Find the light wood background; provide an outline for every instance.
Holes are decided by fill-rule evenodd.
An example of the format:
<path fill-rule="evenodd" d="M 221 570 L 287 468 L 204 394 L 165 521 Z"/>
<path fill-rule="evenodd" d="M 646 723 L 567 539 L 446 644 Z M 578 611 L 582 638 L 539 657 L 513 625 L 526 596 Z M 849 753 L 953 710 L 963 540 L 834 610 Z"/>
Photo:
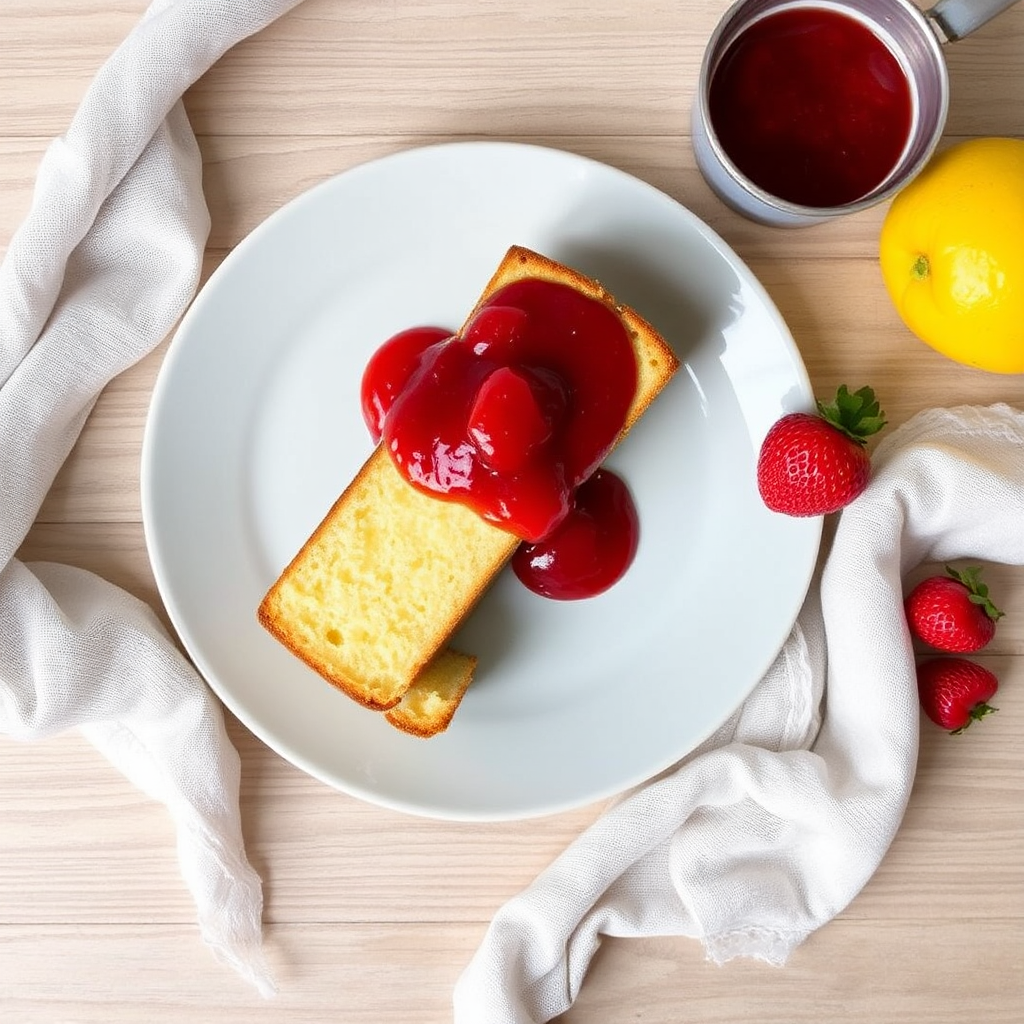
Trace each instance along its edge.
<path fill-rule="evenodd" d="M 789 232 L 755 226 L 728 212 L 700 181 L 689 146 L 689 110 L 701 52 L 726 0 L 519 0 L 514 5 L 482 0 L 310 0 L 227 55 L 185 98 L 205 159 L 205 179 L 212 216 L 208 269 L 275 208 L 329 175 L 388 152 L 437 140 L 495 138 L 551 144 L 600 159 L 652 182 L 692 209 L 730 242 L 767 287 L 797 339 L 819 395 L 843 382 L 875 386 L 893 425 L 927 405 L 1024 401 L 1021 378 L 974 373 L 936 355 L 904 330 L 882 289 L 875 253 L 883 209 L 807 231 Z M 243 765 L 242 811 L 249 854 L 265 881 L 267 947 L 281 986 L 276 1000 L 264 1002 L 202 947 L 178 869 L 170 820 L 74 733 L 29 746 L 0 739 L 0 1019 L 13 1024 L 87 1022 L 436 1024 L 450 1019 L 450 990 L 499 904 L 523 887 L 601 811 L 599 806 L 536 821 L 491 825 L 444 824 L 406 817 L 357 802 L 306 777 L 230 720 Z M 998 714 L 956 740 L 924 723 L 918 778 L 903 826 L 877 874 L 842 916 L 810 939 L 782 970 L 747 961 L 711 967 L 693 941 L 606 941 L 567 1022 L 849 1024 L 1021 1024 L 1024 1002 L 1024 571 L 991 567 L 988 582 L 1007 615 L 984 659 L 1002 679 Z M 35 170 L 48 141 L 62 132 L 95 71 L 141 15 L 145 0 L 5 0 L 0 7 L 0 253 L 28 208 Z M 160 608 L 142 539 L 138 486 L 140 439 L 162 347 L 107 388 L 21 553 L 92 568 Z M 953 97 L 947 136 L 1024 135 L 1024 7 L 1018 6 L 948 51 Z"/>

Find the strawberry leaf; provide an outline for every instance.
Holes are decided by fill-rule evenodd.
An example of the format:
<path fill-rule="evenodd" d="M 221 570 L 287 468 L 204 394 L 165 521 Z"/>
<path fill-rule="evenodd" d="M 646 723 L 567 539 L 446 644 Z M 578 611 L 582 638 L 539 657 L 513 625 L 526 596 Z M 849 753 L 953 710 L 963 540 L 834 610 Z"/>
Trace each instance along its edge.
<path fill-rule="evenodd" d="M 867 386 L 861 388 L 851 393 L 845 384 L 838 388 L 834 401 L 828 404 L 818 401 L 817 406 L 819 414 L 829 423 L 859 445 L 865 445 L 867 437 L 881 430 L 887 422 L 876 398 L 873 389 Z"/>
<path fill-rule="evenodd" d="M 966 587 L 969 593 L 969 602 L 981 606 L 991 620 L 996 621 L 1005 614 L 996 607 L 990 599 L 988 586 L 981 581 L 980 577 L 982 570 L 979 566 L 968 567 L 960 571 L 946 564 L 945 568 L 948 575 Z"/>

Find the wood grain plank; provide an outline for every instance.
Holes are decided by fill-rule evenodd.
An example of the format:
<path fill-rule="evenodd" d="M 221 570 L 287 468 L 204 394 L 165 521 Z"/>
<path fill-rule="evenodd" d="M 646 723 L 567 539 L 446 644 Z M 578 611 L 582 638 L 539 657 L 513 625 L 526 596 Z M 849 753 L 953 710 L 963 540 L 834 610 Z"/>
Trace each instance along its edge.
<path fill-rule="evenodd" d="M 451 989 L 483 934 L 479 925 L 464 924 L 407 926 L 400 930 L 359 923 L 341 927 L 330 925 L 273 925 L 266 930 L 268 957 L 280 988 L 277 997 L 264 1001 L 211 957 L 188 926 L 0 926 L 0 994 L 6 1013 L 20 1024 L 99 1024 L 144 1020 L 149 1024 L 193 1024 L 198 1019 L 226 1024 L 318 1024 L 327 1019 L 351 1024 L 442 1024 L 451 1020 Z M 730 1024 L 743 1019 L 771 1024 L 861 1024 L 866 1021 L 912 1024 L 1019 1024 L 1024 988 L 1018 957 L 1022 936 L 1019 919 L 950 917 L 925 930 L 894 913 L 881 921 L 837 920 L 810 938 L 782 969 L 750 961 L 734 961 L 721 967 L 704 962 L 696 941 L 670 938 L 604 940 L 573 1008 L 559 1019 L 564 1024 L 604 1024 L 634 1019 L 649 1024 Z"/>
<path fill-rule="evenodd" d="M 925 929 L 894 914 L 882 920 L 855 921 L 842 917 L 811 937 L 782 969 L 750 961 L 733 961 L 721 967 L 702 961 L 686 943 L 666 940 L 608 940 L 597 955 L 574 1008 L 558 1019 L 563 1024 L 588 1024 L 632 1018 L 650 1024 L 728 1024 L 748 1020 L 766 1024 L 802 1024 L 879 1022 L 909 1024 L 963 1024 L 966 1020 L 994 1024 L 1018 1024 L 1024 1000 L 1024 982 L 1017 957 L 1024 935 L 1019 918 L 946 918 Z"/>
<path fill-rule="evenodd" d="M 394 126 L 395 134 L 618 134 L 642 123 L 653 135 L 688 134 L 689 112 L 704 46 L 723 8 L 703 2 L 686 9 L 660 1 L 629 8 L 610 0 L 575 0 L 554 10 L 540 0 L 526 0 L 508 9 L 461 0 L 365 6 L 306 0 L 298 8 L 228 53 L 187 95 L 187 108 L 200 134 L 294 135 L 296 123 L 309 135 L 343 136 L 379 132 L 382 125 Z M 145 4 L 123 0 L 110 10 L 92 1 L 59 5 L 43 18 L 23 3 L 5 13 L 0 70 L 0 136 L 61 133 L 101 63 L 132 28 Z M 1024 30 L 1024 12 L 1015 7 L 968 39 L 947 48 L 953 93 L 948 129 L 951 134 L 1021 134 L 1024 126 L 1015 69 Z M 453 60 L 452 23 L 459 24 L 458 60 Z"/>
<path fill-rule="evenodd" d="M 148 4 L 148 0 L 63 0 L 42 6 L 29 0 L 5 0 L 0 18 L 0 137 L 22 136 L 53 137 L 63 133 L 101 65 L 131 31 Z"/>
<path fill-rule="evenodd" d="M 380 17 L 369 23 L 341 8 L 307 0 L 288 17 L 232 51 L 189 94 L 188 107 L 200 134 L 227 133 L 279 134 L 301 114 L 309 134 L 347 135 L 374 132 L 385 118 L 402 132 L 519 134 L 620 133 L 634 131 L 638 122 L 655 135 L 688 134 L 690 109 L 704 47 L 724 7 L 716 4 L 698 3 L 686 10 L 659 2 L 628 8 L 608 0 L 560 5 L 557 12 L 535 0 L 505 10 L 458 2 L 405 4 L 380 10 Z M 950 48 L 954 97 L 947 129 L 953 134 L 1020 134 L 1024 126 L 1013 70 L 1024 30 L 1024 13 L 1013 8 L 973 37 Z M 301 73 L 286 75 L 290 87 L 268 89 L 258 74 L 270 51 L 285 69 L 302 68 Z M 450 61 L 452 22 L 460 24 L 460 60 Z M 369 75 L 380 75 L 381 89 L 372 92 L 361 87 Z M 238 83 L 251 78 L 251 88 L 242 91 Z M 1006 73 L 989 75 L 993 62 Z M 401 110 L 384 109 L 400 99 Z"/>
<path fill-rule="evenodd" d="M 478 929 L 457 926 L 391 929 L 359 924 L 348 927 L 267 928 L 266 943 L 279 988 L 278 996 L 265 1001 L 203 948 L 194 930 L 184 926 L 14 927 L 0 928 L 0 995 L 6 1015 L 22 1024 L 92 1024 L 117 1020 L 164 1024 L 214 1020 L 226 1023 L 308 1024 L 331 1019 L 360 1024 L 443 1020 L 450 1004 L 450 990 Z M 34 950 L 31 958 L 23 956 L 25 947 Z"/>

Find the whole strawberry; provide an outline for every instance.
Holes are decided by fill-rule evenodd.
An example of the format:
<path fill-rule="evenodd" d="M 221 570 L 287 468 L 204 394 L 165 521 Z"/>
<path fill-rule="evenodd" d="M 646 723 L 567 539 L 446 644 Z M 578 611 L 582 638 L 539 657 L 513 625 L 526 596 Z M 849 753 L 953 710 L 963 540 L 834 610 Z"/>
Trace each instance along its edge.
<path fill-rule="evenodd" d="M 886 425 L 872 388 L 864 387 L 851 394 L 844 384 L 838 390 L 835 401 L 829 405 L 817 402 L 818 414 L 792 413 L 784 416 L 771 427 L 762 444 L 757 465 L 757 483 L 762 500 L 772 510 L 792 516 L 808 517 L 834 512 L 853 501 L 865 488 L 870 477 L 870 458 L 866 449 L 866 438 Z"/>
<path fill-rule="evenodd" d="M 998 681 L 993 673 L 975 662 L 960 657 L 939 657 L 918 664 L 917 678 L 920 703 L 927 716 L 938 725 L 954 734 L 960 733 L 972 723 L 997 710 L 987 703 L 998 690 Z"/>
<path fill-rule="evenodd" d="M 991 602 L 987 585 L 980 581 L 981 567 L 972 567 L 961 570 L 946 566 L 947 576 L 931 576 L 919 583 L 906 598 L 904 605 L 908 625 L 915 636 L 936 649 L 951 652 L 972 652 L 982 649 L 994 636 L 997 621 L 1004 614 Z"/>

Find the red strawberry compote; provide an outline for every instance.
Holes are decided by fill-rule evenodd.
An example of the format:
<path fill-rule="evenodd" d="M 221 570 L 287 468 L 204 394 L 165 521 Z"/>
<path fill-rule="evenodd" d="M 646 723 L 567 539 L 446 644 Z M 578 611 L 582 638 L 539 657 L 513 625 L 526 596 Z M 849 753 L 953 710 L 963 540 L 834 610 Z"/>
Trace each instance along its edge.
<path fill-rule="evenodd" d="M 517 548 L 511 563 L 515 575 L 529 589 L 543 596 L 558 600 L 573 600 L 593 596 L 608 589 L 626 572 L 636 553 L 639 537 L 638 515 L 630 494 L 624 482 L 615 474 L 602 467 L 577 488 L 572 510 L 549 536 L 535 543 L 523 543 Z"/>
<path fill-rule="evenodd" d="M 501 288 L 480 308 L 459 336 L 434 328 L 413 328 L 388 339 L 371 359 L 362 380 L 362 413 L 375 440 L 381 440 L 399 470 L 412 485 L 443 499 L 460 501 L 532 546 L 544 541 L 556 556 L 559 535 L 564 535 L 575 554 L 535 561 L 559 566 L 560 579 L 540 568 L 516 573 L 529 588 L 552 597 L 586 597 L 605 589 L 624 573 L 636 550 L 637 518 L 624 483 L 615 502 L 593 498 L 585 514 L 576 504 L 577 492 L 608 454 L 622 430 L 637 387 L 637 368 L 632 343 L 619 317 L 609 307 L 562 284 L 527 278 Z M 605 537 L 605 542 L 580 546 L 580 529 L 570 525 L 583 514 L 591 540 Z M 596 531 L 590 527 L 601 516 L 610 524 Z M 622 501 L 630 504 L 631 514 L 622 515 Z"/>

